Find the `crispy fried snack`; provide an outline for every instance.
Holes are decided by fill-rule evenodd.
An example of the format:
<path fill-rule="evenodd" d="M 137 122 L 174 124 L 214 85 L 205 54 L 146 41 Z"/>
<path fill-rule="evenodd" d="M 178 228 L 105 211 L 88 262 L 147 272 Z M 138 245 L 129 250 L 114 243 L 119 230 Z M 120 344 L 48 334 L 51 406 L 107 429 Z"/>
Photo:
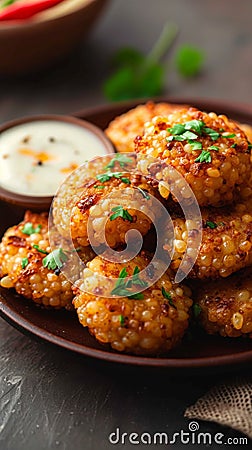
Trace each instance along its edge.
<path fill-rule="evenodd" d="M 252 337 L 252 270 L 251 267 L 234 274 L 226 279 L 218 280 L 213 283 L 210 282 L 197 284 L 195 288 L 195 301 L 197 305 L 198 315 L 198 321 L 208 334 L 220 334 L 221 336 L 236 337 L 244 335 Z"/>
<path fill-rule="evenodd" d="M 183 108 L 183 106 L 174 104 L 149 102 L 143 105 L 140 105 L 117 117 L 111 122 L 105 132 L 115 146 L 118 152 L 134 152 L 134 140 L 137 135 L 141 135 L 143 132 L 145 122 L 148 122 L 156 116 L 167 116 L 173 112 Z"/>
<path fill-rule="evenodd" d="M 0 262 L 1 286 L 7 288 L 15 288 L 16 292 L 27 298 L 32 299 L 35 303 L 56 308 L 61 308 L 72 309 L 72 301 L 73 295 L 70 283 L 59 269 L 51 252 L 48 231 L 48 217 L 47 213 L 35 214 L 27 211 L 24 220 L 19 224 L 8 229 L 4 235 L 0 244 Z M 71 264 L 72 255 L 64 252 L 64 241 L 59 244 L 58 252 L 53 254 L 60 259 L 62 264 Z M 79 269 L 76 265 L 71 268 L 73 278 L 77 279 L 80 273 Z M 51 255 L 49 267 L 55 267 L 51 269 L 42 262 L 47 255 Z M 86 252 L 86 259 L 92 259 L 93 253 Z"/>
<path fill-rule="evenodd" d="M 252 264 L 252 209 L 250 203 L 239 203 L 231 207 L 213 208 L 201 208 L 203 225 L 202 234 L 202 240 L 197 259 L 188 277 L 203 279 L 210 278 L 226 277 L 242 268 L 246 267 Z M 195 252 L 194 246 L 193 235 L 197 230 L 193 228 L 192 221 L 186 221 L 185 218 L 178 217 L 173 219 L 174 231 L 175 236 L 173 261 L 171 263 L 171 268 L 175 270 L 180 264 L 188 245 L 188 254 L 194 256 Z M 172 242 L 173 236 L 170 228 L 167 228 L 167 233 L 164 238 L 166 241 L 164 249 L 170 252 L 172 247 Z"/>
<path fill-rule="evenodd" d="M 192 304 L 191 293 L 189 287 L 174 285 L 170 271 L 165 274 L 154 284 L 139 294 L 130 298 L 126 296 L 120 297 L 112 296 L 116 283 L 112 278 L 119 278 L 122 282 L 121 287 L 123 292 L 125 278 L 122 277 L 123 272 L 130 276 L 147 267 L 147 276 L 138 275 L 142 282 L 151 282 L 157 269 L 150 261 L 148 257 L 142 254 L 136 257 L 129 262 L 120 264 L 106 261 L 98 256 L 88 264 L 88 268 L 84 269 L 83 277 L 79 282 L 79 288 L 87 289 L 89 293 L 77 289 L 77 294 L 73 302 L 81 324 L 89 329 L 90 333 L 94 335 L 100 343 L 110 343 L 111 347 L 118 351 L 136 354 L 145 355 L 166 353 L 179 342 L 188 326 L 189 311 Z M 106 283 L 99 279 L 99 274 L 109 278 Z M 134 281 L 132 285 L 134 290 Z"/>
<path fill-rule="evenodd" d="M 120 174 L 116 173 L 109 177 L 104 172 L 104 178 L 90 180 L 84 185 L 84 189 L 82 194 L 78 201 L 72 209 L 71 224 L 71 235 L 74 241 L 83 246 L 89 245 L 88 231 L 92 238 L 92 245 L 98 246 L 105 243 L 105 239 L 109 247 L 114 248 L 125 243 L 125 235 L 129 230 L 136 229 L 144 236 L 148 232 L 155 217 L 159 212 L 158 206 L 150 195 L 159 195 L 146 179 L 140 175 L 127 173 Z M 92 219 L 89 222 L 89 230 L 88 227 L 88 221 L 91 215 Z"/>
<path fill-rule="evenodd" d="M 168 189 L 171 172 L 166 164 L 176 169 L 185 179 L 193 191 L 200 206 L 220 206 L 232 202 L 238 186 L 246 182 L 251 172 L 250 151 L 245 133 L 240 129 L 236 123 L 230 120 L 224 115 L 218 116 L 214 113 L 204 113 L 192 107 L 175 112 L 167 117 L 157 117 L 144 126 L 144 134 L 135 139 L 135 148 L 138 155 L 138 169 L 144 174 L 153 173 L 152 163 L 157 166 L 156 161 L 161 161 L 155 175 L 157 179 L 168 181 Z"/>

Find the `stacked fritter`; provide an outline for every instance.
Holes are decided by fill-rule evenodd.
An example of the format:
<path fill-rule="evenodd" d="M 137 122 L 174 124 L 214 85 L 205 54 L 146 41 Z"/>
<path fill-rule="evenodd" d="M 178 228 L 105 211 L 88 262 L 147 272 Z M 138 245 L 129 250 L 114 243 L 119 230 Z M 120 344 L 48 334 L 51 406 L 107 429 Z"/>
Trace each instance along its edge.
<path fill-rule="evenodd" d="M 159 192 L 166 199 L 172 198 L 172 189 L 169 183 L 171 176 L 170 167 L 175 168 L 184 178 L 191 188 L 201 208 L 202 220 L 202 240 L 196 261 L 188 277 L 194 293 L 195 311 L 198 320 L 208 333 L 218 333 L 225 336 L 252 335 L 252 293 L 250 287 L 250 268 L 236 273 L 239 270 L 252 265 L 252 192 L 251 169 L 251 126 L 236 124 L 223 115 L 218 116 L 214 113 L 206 113 L 193 108 L 183 108 L 160 116 L 153 117 L 141 127 L 135 141 L 139 171 L 146 175 L 154 175 L 160 182 Z M 180 265 L 185 253 L 193 252 L 194 238 L 188 222 L 181 211 L 170 202 L 167 206 L 174 224 L 174 237 L 169 223 L 164 231 L 164 249 L 169 252 L 174 244 L 174 250 L 170 268 L 176 270 Z M 115 132 L 115 140 L 109 126 L 109 136 L 115 144 L 117 135 Z M 133 110 L 129 116 L 133 122 Z M 120 117 L 116 124 L 120 129 Z M 124 115 L 123 124 L 127 120 Z M 177 199 L 173 197 L 174 205 Z M 136 125 L 132 124 L 134 131 Z"/>

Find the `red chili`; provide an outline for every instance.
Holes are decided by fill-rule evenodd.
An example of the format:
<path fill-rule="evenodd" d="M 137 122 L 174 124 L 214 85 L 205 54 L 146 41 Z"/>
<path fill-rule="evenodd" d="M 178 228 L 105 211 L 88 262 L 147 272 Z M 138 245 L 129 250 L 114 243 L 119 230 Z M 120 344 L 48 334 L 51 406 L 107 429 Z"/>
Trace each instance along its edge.
<path fill-rule="evenodd" d="M 0 21 L 15 20 L 23 20 L 27 19 L 40 12 L 53 6 L 54 6 L 63 1 L 64 0 L 41 0 L 39 1 L 26 3 L 20 2 L 14 3 L 10 5 L 3 9 L 0 13 Z"/>

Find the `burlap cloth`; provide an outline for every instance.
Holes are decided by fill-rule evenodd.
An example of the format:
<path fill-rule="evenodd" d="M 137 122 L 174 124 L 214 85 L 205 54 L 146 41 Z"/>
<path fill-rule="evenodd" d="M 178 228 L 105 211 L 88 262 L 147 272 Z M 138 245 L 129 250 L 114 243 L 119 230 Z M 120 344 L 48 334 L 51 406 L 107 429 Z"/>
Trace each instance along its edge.
<path fill-rule="evenodd" d="M 212 421 L 225 426 L 228 426 L 245 434 L 252 439 L 252 381 L 247 379 L 246 380 L 236 379 L 235 381 L 227 384 L 221 384 L 213 388 L 202 397 L 193 405 L 188 407 L 185 412 L 184 416 L 191 419 L 196 419 L 208 421 Z"/>

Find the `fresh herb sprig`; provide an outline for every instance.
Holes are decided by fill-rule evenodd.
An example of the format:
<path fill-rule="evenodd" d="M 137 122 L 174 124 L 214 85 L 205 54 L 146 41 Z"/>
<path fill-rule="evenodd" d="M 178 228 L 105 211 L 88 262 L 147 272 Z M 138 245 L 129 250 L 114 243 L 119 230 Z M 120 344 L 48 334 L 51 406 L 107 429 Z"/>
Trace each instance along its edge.
<path fill-rule="evenodd" d="M 38 225 L 34 228 L 33 224 L 30 222 L 26 222 L 24 225 L 24 226 L 21 231 L 25 234 L 27 235 L 31 235 L 36 233 L 40 233 L 42 226 L 41 224 Z"/>
<path fill-rule="evenodd" d="M 113 207 L 112 210 L 113 214 L 110 217 L 110 221 L 112 221 L 120 217 L 123 219 L 128 221 L 131 222 L 133 221 L 133 217 L 131 215 L 127 210 L 128 209 L 124 209 L 123 206 L 119 205 L 120 206 Z"/>
<path fill-rule="evenodd" d="M 166 291 L 164 287 L 162 285 L 162 289 L 161 289 L 163 297 L 168 300 L 168 302 L 170 305 L 171 306 L 175 308 L 176 309 L 177 309 L 176 306 L 173 301 L 170 292 Z"/>
<path fill-rule="evenodd" d="M 25 269 L 26 267 L 29 263 L 28 259 L 29 258 L 25 257 L 23 259 L 22 257 L 21 265 L 22 269 Z"/>
<path fill-rule="evenodd" d="M 118 101 L 135 98 L 144 98 L 153 97 L 161 94 L 164 86 L 166 69 L 165 64 L 161 62 L 165 55 L 172 46 L 178 33 L 178 26 L 166 23 L 160 36 L 151 51 L 146 55 L 139 51 L 133 48 L 123 48 L 117 52 L 114 58 L 115 71 L 105 82 L 103 86 L 104 93 L 108 100 L 113 101 Z M 204 54 L 200 49 L 189 46 L 182 46 L 177 51 L 175 58 L 175 67 L 179 74 L 184 77 L 191 77 L 197 75 L 201 70 L 204 59 Z"/>
<path fill-rule="evenodd" d="M 133 161 L 131 157 L 130 159 L 126 154 L 122 153 L 117 153 L 105 167 L 105 169 L 109 169 L 114 168 L 115 164 L 117 163 L 119 164 L 121 168 L 123 168 L 128 164 L 132 164 Z"/>
<path fill-rule="evenodd" d="M 43 267 L 47 267 L 50 270 L 60 269 L 63 265 L 68 259 L 68 257 L 61 247 L 60 248 L 54 250 L 45 257 L 42 261 Z"/>
<path fill-rule="evenodd" d="M 139 277 L 140 270 L 137 265 L 134 269 L 132 278 L 129 280 L 125 280 L 126 277 L 128 277 L 128 273 L 126 268 L 123 268 L 120 272 L 114 288 L 111 292 L 111 295 L 124 296 L 130 299 L 140 300 L 144 298 L 144 295 L 141 293 L 136 293 L 132 292 L 132 288 L 135 287 L 140 287 L 146 288 L 149 284 L 143 280 L 142 281 Z"/>
<path fill-rule="evenodd" d="M 120 179 L 123 183 L 127 184 L 131 184 L 130 178 L 124 177 L 122 172 L 112 172 L 108 171 L 105 173 L 103 173 L 96 176 L 96 179 L 102 183 L 104 183 L 108 181 L 112 178 Z"/>

